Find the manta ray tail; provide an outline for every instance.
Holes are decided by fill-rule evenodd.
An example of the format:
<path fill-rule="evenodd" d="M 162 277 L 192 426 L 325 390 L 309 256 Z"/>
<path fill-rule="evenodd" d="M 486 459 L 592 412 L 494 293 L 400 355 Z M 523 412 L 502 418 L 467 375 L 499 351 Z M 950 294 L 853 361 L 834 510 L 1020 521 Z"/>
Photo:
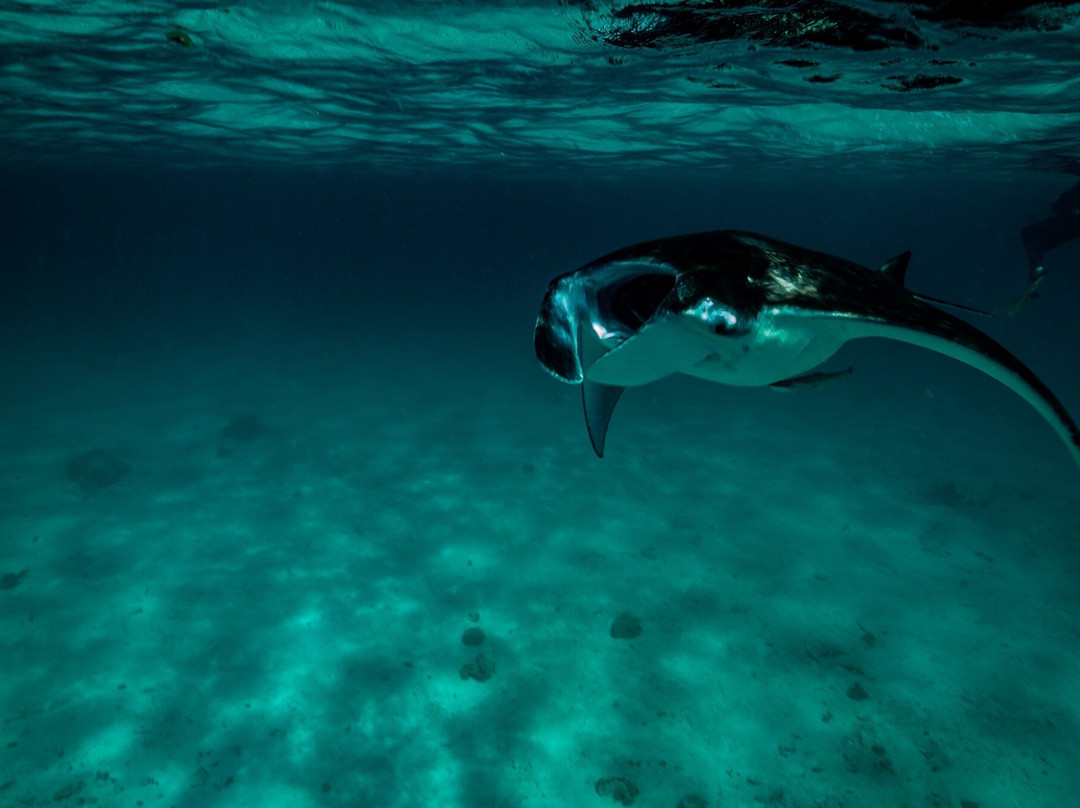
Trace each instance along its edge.
<path fill-rule="evenodd" d="M 915 297 L 924 302 L 948 307 L 989 318 L 993 318 L 997 315 L 995 313 L 944 300 L 919 293 L 915 293 Z"/>
<path fill-rule="evenodd" d="M 881 273 L 887 276 L 900 287 L 905 287 L 906 274 L 911 258 L 911 250 L 902 253 L 885 262 L 880 269 Z M 944 300 L 927 295 L 914 293 L 916 298 L 922 301 L 944 306 L 987 317 L 995 317 L 993 313 Z"/>

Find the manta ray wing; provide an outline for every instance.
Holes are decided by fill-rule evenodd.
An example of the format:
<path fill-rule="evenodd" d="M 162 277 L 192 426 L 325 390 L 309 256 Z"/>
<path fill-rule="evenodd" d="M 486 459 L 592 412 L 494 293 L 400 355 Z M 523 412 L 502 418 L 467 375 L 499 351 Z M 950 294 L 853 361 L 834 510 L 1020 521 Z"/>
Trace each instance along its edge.
<path fill-rule="evenodd" d="M 1074 461 L 1080 468 L 1080 430 L 1056 396 L 1026 365 L 1005 348 L 983 332 L 960 319 L 915 299 L 911 299 L 883 314 L 854 314 L 791 310 L 785 313 L 786 318 L 816 321 L 822 331 L 841 330 L 847 341 L 863 338 L 885 338 L 918 346 L 958 360 L 992 377 L 1019 395 L 1049 423 L 1065 444 Z"/>

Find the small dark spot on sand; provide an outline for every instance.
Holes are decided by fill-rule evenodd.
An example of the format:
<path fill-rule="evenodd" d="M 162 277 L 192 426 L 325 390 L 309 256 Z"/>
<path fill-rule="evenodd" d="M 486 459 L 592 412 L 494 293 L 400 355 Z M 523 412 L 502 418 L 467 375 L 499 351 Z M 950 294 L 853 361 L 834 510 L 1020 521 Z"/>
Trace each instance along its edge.
<path fill-rule="evenodd" d="M 0 590 L 10 590 L 15 588 L 21 583 L 28 573 L 28 569 L 24 569 L 17 573 L 6 573 L 0 576 Z"/>
<path fill-rule="evenodd" d="M 90 494 L 114 484 L 131 471 L 131 466 L 111 452 L 96 449 L 71 457 L 68 466 L 68 479 L 76 483 L 84 494 Z"/>
<path fill-rule="evenodd" d="M 640 792 L 637 786 L 627 779 L 620 777 L 604 778 L 596 781 L 595 786 L 596 793 L 600 796 L 609 796 L 616 802 L 626 805 L 633 804 Z"/>
<path fill-rule="evenodd" d="M 682 798 L 677 805 L 677 808 L 707 808 L 707 802 L 704 797 L 696 794 L 689 794 Z"/>
<path fill-rule="evenodd" d="M 618 639 L 632 639 L 641 635 L 643 630 L 640 620 L 628 612 L 624 611 L 614 619 L 610 629 L 610 637 Z"/>
<path fill-rule="evenodd" d="M 869 694 L 861 684 L 856 682 L 850 687 L 848 689 L 846 694 L 848 698 L 858 702 L 865 701 L 869 696 Z"/>
<path fill-rule="evenodd" d="M 483 654 L 477 654 L 473 662 L 467 663 L 461 667 L 459 673 L 462 679 L 472 679 L 479 682 L 484 682 L 491 678 L 495 671 L 494 664 L 487 659 Z"/>
<path fill-rule="evenodd" d="M 466 630 L 462 633 L 461 641 L 465 646 L 472 647 L 478 646 L 484 643 L 485 639 L 485 634 L 481 629 L 473 627 Z"/>
<path fill-rule="evenodd" d="M 53 798 L 53 802 L 60 802 L 71 798 L 77 791 L 81 791 L 83 787 L 83 783 L 79 782 L 74 784 L 70 784 L 66 786 L 54 793 Z"/>
<path fill-rule="evenodd" d="M 250 442 L 262 436 L 263 428 L 259 419 L 252 413 L 233 416 L 222 430 L 222 437 L 227 440 L 242 442 Z"/>

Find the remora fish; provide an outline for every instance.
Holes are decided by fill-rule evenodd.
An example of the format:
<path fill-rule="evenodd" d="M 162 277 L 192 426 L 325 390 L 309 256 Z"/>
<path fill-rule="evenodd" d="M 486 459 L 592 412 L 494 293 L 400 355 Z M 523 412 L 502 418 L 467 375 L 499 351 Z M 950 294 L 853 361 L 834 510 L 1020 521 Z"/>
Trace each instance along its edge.
<path fill-rule="evenodd" d="M 804 388 L 816 389 L 828 381 L 848 375 L 853 374 L 853 367 L 849 366 L 846 370 L 831 372 L 815 372 L 775 382 L 769 385 L 770 388 L 779 392 L 789 392 L 795 389 Z"/>
<path fill-rule="evenodd" d="M 610 417 L 625 387 L 644 385 L 678 372 L 729 385 L 764 386 L 784 382 L 809 371 L 833 355 L 848 340 L 879 336 L 913 344 L 953 357 L 993 377 L 1023 397 L 1054 428 L 1080 467 L 1080 430 L 1056 397 L 1030 369 L 993 339 L 966 322 L 929 304 L 932 299 L 909 292 L 903 284 L 910 253 L 899 255 L 876 271 L 849 261 L 748 232 L 716 231 L 655 240 L 619 249 L 551 282 L 544 298 L 534 334 L 534 349 L 544 368 L 565 382 L 582 384 L 586 423 L 595 453 L 602 457 Z"/>

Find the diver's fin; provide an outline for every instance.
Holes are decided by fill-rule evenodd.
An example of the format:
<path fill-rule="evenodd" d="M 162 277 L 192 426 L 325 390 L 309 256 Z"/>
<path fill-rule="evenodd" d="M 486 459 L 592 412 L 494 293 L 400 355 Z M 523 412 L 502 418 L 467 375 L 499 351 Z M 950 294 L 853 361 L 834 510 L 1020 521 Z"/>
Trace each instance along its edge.
<path fill-rule="evenodd" d="M 1045 272 L 1035 276 L 1020 295 L 996 313 L 1006 312 L 1009 317 L 1015 317 L 1026 302 L 1030 299 L 1035 296 L 1039 286 L 1045 277 Z"/>
<path fill-rule="evenodd" d="M 911 256 L 911 251 L 909 250 L 900 254 L 885 262 L 881 268 L 881 272 L 885 274 L 900 286 L 904 287 L 906 273 Z"/>
<path fill-rule="evenodd" d="M 612 414 L 625 388 L 593 382 L 586 379 L 582 383 L 582 393 L 585 419 L 592 447 L 598 457 L 603 458 L 606 435 Z"/>

